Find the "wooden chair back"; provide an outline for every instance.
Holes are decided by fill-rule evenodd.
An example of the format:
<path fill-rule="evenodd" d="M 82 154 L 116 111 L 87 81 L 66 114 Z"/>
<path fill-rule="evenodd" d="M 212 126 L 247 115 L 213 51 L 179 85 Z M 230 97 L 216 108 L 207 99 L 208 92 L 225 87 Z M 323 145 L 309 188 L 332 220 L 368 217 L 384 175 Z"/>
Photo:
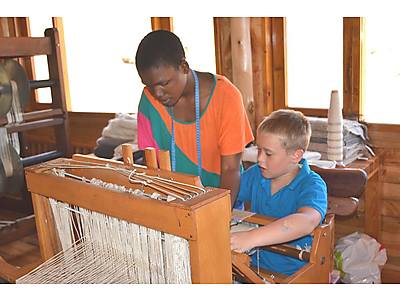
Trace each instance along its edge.
<path fill-rule="evenodd" d="M 328 213 L 332 213 L 339 217 L 348 217 L 353 215 L 357 211 L 359 199 L 365 189 L 368 177 L 366 172 L 362 169 L 350 168 L 321 168 L 314 166 L 310 168 L 320 175 L 327 185 L 328 193 Z"/>

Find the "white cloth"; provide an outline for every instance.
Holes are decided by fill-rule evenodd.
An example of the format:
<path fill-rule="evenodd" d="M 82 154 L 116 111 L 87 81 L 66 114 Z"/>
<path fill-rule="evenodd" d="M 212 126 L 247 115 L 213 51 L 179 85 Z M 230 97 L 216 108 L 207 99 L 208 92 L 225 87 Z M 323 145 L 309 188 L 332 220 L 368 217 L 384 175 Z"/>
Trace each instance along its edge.
<path fill-rule="evenodd" d="M 117 139 L 123 139 L 137 141 L 137 118 L 136 114 L 127 114 L 117 113 L 114 119 L 109 120 L 108 125 L 104 128 L 102 132 L 102 136 Z"/>
<path fill-rule="evenodd" d="M 242 160 L 245 161 L 256 163 L 257 161 L 257 154 L 258 154 L 257 150 L 257 146 L 251 146 L 244 149 Z M 307 151 L 306 151 L 303 156 L 303 158 L 309 161 L 311 160 L 314 161 L 318 160 L 321 158 L 321 154 L 319 152 Z"/>

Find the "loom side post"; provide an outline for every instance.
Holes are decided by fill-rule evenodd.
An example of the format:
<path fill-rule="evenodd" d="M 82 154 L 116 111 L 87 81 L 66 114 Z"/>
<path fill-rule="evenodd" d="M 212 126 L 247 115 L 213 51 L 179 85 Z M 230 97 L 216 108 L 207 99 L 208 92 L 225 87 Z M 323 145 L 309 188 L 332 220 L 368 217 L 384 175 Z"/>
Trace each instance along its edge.
<path fill-rule="evenodd" d="M 230 218 L 231 214 L 230 203 L 230 195 L 228 194 L 205 206 L 202 206 L 195 210 L 195 216 L 197 227 L 197 240 L 190 240 L 190 258 L 192 270 L 192 283 L 232 283 L 232 265 L 230 245 Z"/>
<path fill-rule="evenodd" d="M 35 219 L 39 243 L 40 247 L 41 256 L 43 260 L 48 260 L 56 254 L 61 250 L 61 246 L 56 230 L 50 206 L 47 198 L 36 193 L 32 193 L 32 201 L 35 214 Z"/>

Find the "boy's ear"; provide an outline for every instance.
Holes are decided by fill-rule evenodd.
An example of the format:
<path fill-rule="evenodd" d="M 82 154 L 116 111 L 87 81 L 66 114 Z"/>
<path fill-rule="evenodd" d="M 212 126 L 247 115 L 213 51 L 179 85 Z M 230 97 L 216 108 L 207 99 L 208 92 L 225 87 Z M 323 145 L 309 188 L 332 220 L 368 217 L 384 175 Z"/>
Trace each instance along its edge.
<path fill-rule="evenodd" d="M 294 161 L 297 163 L 302 159 L 304 152 L 304 150 L 299 148 L 300 149 L 295 150 L 292 155 Z"/>

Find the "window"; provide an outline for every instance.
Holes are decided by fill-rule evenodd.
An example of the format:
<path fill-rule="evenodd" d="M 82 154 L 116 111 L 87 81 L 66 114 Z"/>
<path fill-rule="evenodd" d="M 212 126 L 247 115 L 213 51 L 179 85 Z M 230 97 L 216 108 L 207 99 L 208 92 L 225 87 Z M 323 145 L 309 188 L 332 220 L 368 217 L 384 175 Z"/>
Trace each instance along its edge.
<path fill-rule="evenodd" d="M 201 17 L 191 16 L 189 17 L 173 17 L 173 31 L 180 39 L 184 47 L 186 57 L 191 69 L 206 72 L 216 73 L 214 37 L 214 32 L 213 17 Z"/>
<path fill-rule="evenodd" d="M 365 56 L 364 109 L 364 113 L 365 121 L 375 123 L 399 123 L 398 111 L 394 108 L 400 100 L 400 41 L 397 37 L 400 26 L 400 20 L 396 18 L 367 17 L 365 20 Z"/>
<path fill-rule="evenodd" d="M 287 77 L 288 107 L 300 108 L 316 108 L 329 109 L 330 95 L 332 90 L 338 90 L 342 102 L 343 100 L 343 18 L 339 17 L 322 16 L 302 17 L 291 16 L 286 19 L 286 33 L 287 67 L 286 71 Z"/>
<path fill-rule="evenodd" d="M 125 18 L 112 14 L 105 15 L 92 15 L 88 17 L 64 17 L 63 19 L 66 54 L 71 102 L 71 110 L 79 112 L 136 112 L 142 91 L 143 85 L 138 75 L 134 64 L 123 62 L 128 60 L 133 61 L 139 41 L 151 30 L 151 22 L 149 17 L 137 17 Z"/>

